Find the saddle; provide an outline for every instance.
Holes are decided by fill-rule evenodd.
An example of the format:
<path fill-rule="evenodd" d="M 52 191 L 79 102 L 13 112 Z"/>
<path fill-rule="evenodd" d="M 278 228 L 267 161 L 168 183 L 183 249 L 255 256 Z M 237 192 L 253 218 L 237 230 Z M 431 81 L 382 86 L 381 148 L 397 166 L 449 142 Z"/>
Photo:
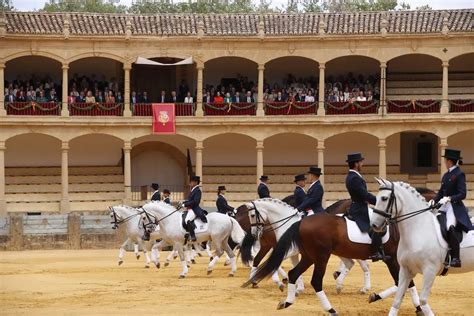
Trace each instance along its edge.
<path fill-rule="evenodd" d="M 193 220 L 195 227 L 194 232 L 195 230 L 195 234 L 197 234 L 207 232 L 208 227 L 207 218 L 206 221 L 204 221 L 200 218 L 197 217 L 195 220 Z M 185 220 L 187 213 L 185 212 L 183 212 L 182 217 L 182 221 L 181 225 L 183 230 L 186 235 L 187 232 L 187 224 L 185 221 Z M 205 215 L 207 215 L 207 212 L 205 212 Z"/>
<path fill-rule="evenodd" d="M 363 232 L 360 230 L 356 222 L 348 217 L 349 216 L 343 216 L 346 222 L 347 229 L 347 233 L 348 237 L 351 242 L 371 245 L 372 243 L 372 239 L 369 234 L 370 233 Z M 384 244 L 389 240 L 390 236 L 390 235 L 388 228 L 382 238 L 382 244 Z"/>

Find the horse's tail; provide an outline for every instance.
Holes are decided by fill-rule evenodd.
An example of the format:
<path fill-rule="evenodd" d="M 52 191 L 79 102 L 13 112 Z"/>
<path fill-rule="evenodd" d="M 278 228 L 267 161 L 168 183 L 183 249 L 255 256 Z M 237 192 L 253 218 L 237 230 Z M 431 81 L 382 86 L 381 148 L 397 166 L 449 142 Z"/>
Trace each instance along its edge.
<path fill-rule="evenodd" d="M 241 245 L 240 250 L 241 255 L 241 259 L 244 265 L 248 266 L 250 261 L 253 260 L 252 253 L 252 248 L 256 241 L 254 235 L 250 233 L 246 233 Z"/>
<path fill-rule="evenodd" d="M 234 218 L 230 217 L 228 218 L 231 220 L 232 228 L 230 238 L 231 236 L 232 241 L 233 241 L 238 244 L 241 244 L 245 236 L 245 232 L 241 227 L 240 225 Z"/>
<path fill-rule="evenodd" d="M 258 282 L 271 275 L 278 269 L 290 250 L 296 250 L 301 249 L 300 242 L 300 238 L 299 233 L 301 220 L 291 226 L 282 236 L 273 249 L 273 251 L 270 256 L 257 271 L 253 277 L 241 286 L 245 287 L 255 282 L 259 283 Z"/>

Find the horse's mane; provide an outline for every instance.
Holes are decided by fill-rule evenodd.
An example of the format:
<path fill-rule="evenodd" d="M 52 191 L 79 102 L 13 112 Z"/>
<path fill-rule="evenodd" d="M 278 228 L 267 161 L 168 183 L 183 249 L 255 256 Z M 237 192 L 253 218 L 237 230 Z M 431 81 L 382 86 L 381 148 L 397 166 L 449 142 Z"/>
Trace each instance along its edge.
<path fill-rule="evenodd" d="M 171 210 L 175 210 L 176 209 L 173 205 L 166 203 L 163 201 L 153 200 L 148 202 L 144 205 L 142 206 L 144 207 L 148 205 L 159 204 L 161 205 L 159 206 L 165 206 L 169 209 Z"/>
<path fill-rule="evenodd" d="M 256 201 L 271 202 L 282 205 L 288 208 L 294 209 L 294 207 L 283 201 L 275 198 L 261 198 L 263 199 L 259 199 Z"/>
<path fill-rule="evenodd" d="M 435 194 L 436 192 L 430 189 L 423 187 L 415 187 L 416 191 L 423 195 L 424 194 Z"/>
<path fill-rule="evenodd" d="M 402 181 L 396 181 L 398 182 L 393 182 L 392 185 L 394 185 L 396 184 L 402 188 L 403 188 L 415 195 L 420 201 L 425 202 L 426 202 L 426 200 L 417 189 L 409 184 Z M 430 191 L 429 189 L 425 189 L 427 190 Z"/>

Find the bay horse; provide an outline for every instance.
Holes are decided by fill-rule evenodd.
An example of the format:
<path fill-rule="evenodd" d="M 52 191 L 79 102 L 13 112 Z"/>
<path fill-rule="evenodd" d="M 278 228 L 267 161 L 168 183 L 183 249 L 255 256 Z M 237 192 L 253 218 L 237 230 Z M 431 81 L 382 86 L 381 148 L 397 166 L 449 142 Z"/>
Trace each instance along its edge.
<path fill-rule="evenodd" d="M 330 303 L 323 289 L 323 279 L 329 258 L 333 254 L 340 257 L 367 260 L 372 253 L 370 244 L 363 244 L 351 242 L 348 237 L 346 221 L 343 217 L 324 213 L 319 213 L 299 220 L 293 219 L 287 223 L 283 233 L 276 231 L 278 241 L 267 261 L 258 269 L 253 278 L 244 283 L 243 287 L 259 281 L 276 271 L 286 257 L 301 253 L 301 260 L 289 273 L 289 282 L 287 299 L 278 305 L 278 309 L 287 308 L 293 304 L 296 294 L 295 281 L 313 264 L 314 270 L 311 282 L 324 309 L 331 315 L 338 315 Z M 263 219 L 272 222 L 277 222 L 283 218 L 290 218 L 295 217 L 295 209 L 277 200 L 267 199 L 259 199 L 248 205 L 251 223 L 253 227 L 258 227 Z M 399 266 L 397 260 L 397 251 L 399 236 L 396 226 L 390 226 L 390 238 L 384 246 L 385 252 L 390 258 L 385 262 L 396 285 L 378 294 L 371 295 L 369 302 L 384 298 L 395 293 L 397 289 Z M 421 312 L 418 295 L 414 283 L 410 280 L 410 292 L 412 296 L 412 300 L 418 312 Z"/>

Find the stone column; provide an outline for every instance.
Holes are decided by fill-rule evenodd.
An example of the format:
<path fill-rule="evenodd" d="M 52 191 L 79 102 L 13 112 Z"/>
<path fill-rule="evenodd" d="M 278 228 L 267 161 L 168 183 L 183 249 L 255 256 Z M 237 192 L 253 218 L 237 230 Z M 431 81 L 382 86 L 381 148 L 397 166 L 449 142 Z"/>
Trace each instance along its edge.
<path fill-rule="evenodd" d="M 12 214 L 10 218 L 10 235 L 9 250 L 23 250 L 24 243 L 23 226 L 23 216 L 20 214 Z"/>
<path fill-rule="evenodd" d="M 202 63 L 198 63 L 197 66 L 197 84 L 196 105 L 196 111 L 195 115 L 200 117 L 204 116 L 203 105 L 203 78 L 204 64 Z"/>
<path fill-rule="evenodd" d="M 379 178 L 384 179 L 386 179 L 387 175 L 386 156 L 386 140 L 384 139 L 379 139 L 379 145 L 378 143 L 379 151 Z"/>
<path fill-rule="evenodd" d="M 325 63 L 319 63 L 319 83 L 318 104 L 318 108 L 317 115 L 320 116 L 324 116 L 325 114 Z"/>
<path fill-rule="evenodd" d="M 69 245 L 70 249 L 80 249 L 81 247 L 81 232 L 80 230 L 81 218 L 80 214 L 79 214 L 72 213 L 68 215 L 68 237 Z"/>
<path fill-rule="evenodd" d="M 4 82 L 4 74 L 5 64 L 0 64 L 0 116 L 6 116 L 7 114 L 5 109 L 5 105 L 4 98 L 5 100 L 4 89 L 5 89 Z"/>
<path fill-rule="evenodd" d="M 69 191 L 68 186 L 69 188 L 68 171 L 68 154 L 69 146 L 68 141 L 62 141 L 62 149 L 61 172 L 61 183 L 62 187 L 61 194 L 61 200 L 60 207 L 61 213 L 68 213 L 70 210 Z"/>
<path fill-rule="evenodd" d="M 131 117 L 132 115 L 130 100 L 130 93 L 131 95 L 130 88 L 130 72 L 132 68 L 133 67 L 129 64 L 126 65 L 125 64 L 123 68 L 124 72 L 124 96 L 123 94 L 124 100 L 124 107 L 123 116 L 126 117 Z"/>
<path fill-rule="evenodd" d="M 263 92 L 264 86 L 264 71 L 265 67 L 264 64 L 259 64 L 258 67 L 258 80 L 257 101 L 257 116 L 263 116 L 265 115 L 264 108 L 264 97 L 263 99 L 264 90 Z"/>
<path fill-rule="evenodd" d="M 5 158 L 4 160 L 6 148 L 5 143 L 4 141 L 0 141 L 0 216 L 2 217 L 7 215 L 7 210 L 5 194 Z"/>
<path fill-rule="evenodd" d="M 324 140 L 319 140 L 317 145 L 318 159 L 318 167 L 321 168 L 322 173 L 323 173 L 320 177 L 320 180 L 322 184 L 324 184 L 324 156 L 325 144 Z"/>
<path fill-rule="evenodd" d="M 263 159 L 263 152 L 264 146 L 263 141 L 257 141 L 256 149 L 257 151 L 257 162 L 256 173 L 257 171 L 256 177 L 256 181 L 257 185 L 260 181 L 259 178 L 263 175 L 264 171 L 263 168 L 264 170 L 263 164 L 264 166 Z"/>
<path fill-rule="evenodd" d="M 123 149 L 124 153 L 124 204 L 129 205 L 130 205 L 132 200 L 131 185 L 131 152 L 132 148 L 131 143 L 130 141 L 126 141 L 125 140 Z"/>
<path fill-rule="evenodd" d="M 196 141 L 196 148 L 195 146 L 196 154 L 196 175 L 201 177 L 201 182 L 203 182 L 203 149 L 204 149 L 202 141 Z"/>
<path fill-rule="evenodd" d="M 440 159 L 440 180 L 444 174 L 447 170 L 444 163 L 443 158 L 440 157 L 443 155 L 444 155 L 445 150 L 448 146 L 447 138 L 440 138 L 440 143 L 439 147 L 440 153 L 439 155 Z"/>
<path fill-rule="evenodd" d="M 62 105 L 61 116 L 66 117 L 70 116 L 69 115 L 68 102 L 68 82 L 69 84 L 68 77 L 68 72 L 69 68 L 68 64 L 63 64 L 62 67 Z"/>
<path fill-rule="evenodd" d="M 440 109 L 441 114 L 445 114 L 449 113 L 448 89 L 448 69 L 449 65 L 448 61 L 443 61 L 442 64 L 443 73 L 442 80 L 442 101 Z"/>
<path fill-rule="evenodd" d="M 380 104 L 378 114 L 383 115 L 387 113 L 387 109 L 386 107 L 387 103 L 386 98 L 386 72 L 387 66 L 386 62 L 382 62 L 380 65 L 381 72 L 380 85 L 380 101 L 379 99 Z"/>

